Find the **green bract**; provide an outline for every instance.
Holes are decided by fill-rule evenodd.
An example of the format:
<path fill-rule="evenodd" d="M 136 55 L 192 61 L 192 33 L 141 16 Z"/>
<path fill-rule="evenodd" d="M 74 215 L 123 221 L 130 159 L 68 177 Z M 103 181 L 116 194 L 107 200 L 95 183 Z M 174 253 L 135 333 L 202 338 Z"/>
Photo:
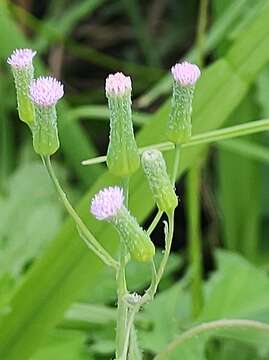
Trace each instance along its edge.
<path fill-rule="evenodd" d="M 107 165 L 112 174 L 119 176 L 128 176 L 135 172 L 139 168 L 140 160 L 137 145 L 134 136 L 132 120 L 131 103 L 131 91 L 127 91 L 122 95 L 112 95 L 108 96 L 108 102 L 110 113 L 110 138 L 107 155 Z"/>
<path fill-rule="evenodd" d="M 36 119 L 35 123 L 31 126 L 33 137 L 33 145 L 35 152 L 43 156 L 47 155 L 51 155 L 55 153 L 58 149 L 60 144 L 59 144 L 57 124 L 57 119 L 56 110 L 55 106 L 47 107 L 42 107 L 35 104 L 35 111 Z"/>
<path fill-rule="evenodd" d="M 28 96 L 30 83 L 33 79 L 34 71 L 33 65 L 30 64 L 25 67 L 21 69 L 16 68 L 12 67 L 12 71 L 15 83 L 16 89 L 17 100 L 18 110 L 20 120 L 21 120 L 31 126 L 34 122 L 35 117 L 34 108 L 32 103 Z"/>
<path fill-rule="evenodd" d="M 155 201 L 157 204 L 158 208 L 162 211 L 168 212 L 176 208 L 178 204 L 178 199 L 175 192 L 168 175 L 167 172 L 165 161 L 161 152 L 157 150 L 149 150 L 143 152 L 142 159 L 142 165 Z"/>
<path fill-rule="evenodd" d="M 145 262 L 150 261 L 153 257 L 155 253 L 155 247 L 147 233 L 142 229 L 136 220 L 129 212 L 124 205 L 118 212 L 116 217 L 111 219 L 111 223 L 115 226 L 120 235 L 121 241 L 123 241 L 128 250 L 130 254 L 132 259 L 141 262 Z"/>
<path fill-rule="evenodd" d="M 194 91 L 194 85 L 182 86 L 175 80 L 173 80 L 173 93 L 171 105 L 171 111 L 169 117 L 168 123 L 167 134 L 168 139 L 174 143 L 181 143 L 185 142 L 190 138 L 192 126 L 191 121 L 192 107 L 192 103 Z"/>

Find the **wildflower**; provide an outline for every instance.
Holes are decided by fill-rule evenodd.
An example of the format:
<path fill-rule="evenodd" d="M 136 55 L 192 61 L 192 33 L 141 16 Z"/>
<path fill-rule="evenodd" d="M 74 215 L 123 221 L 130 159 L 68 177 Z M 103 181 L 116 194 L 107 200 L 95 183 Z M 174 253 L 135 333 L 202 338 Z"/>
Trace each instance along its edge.
<path fill-rule="evenodd" d="M 59 146 L 57 123 L 56 104 L 64 95 L 63 85 L 53 77 L 49 76 L 50 77 L 40 77 L 37 79 L 32 81 L 29 90 L 29 96 L 35 107 L 36 121 L 32 128 L 33 136 L 33 143 L 35 151 L 41 155 L 51 155 L 56 152 Z"/>
<path fill-rule="evenodd" d="M 182 62 L 184 63 L 179 63 L 172 67 L 171 71 L 173 79 L 173 83 L 172 106 L 168 122 L 167 136 L 169 140 L 175 143 L 180 143 L 184 142 L 190 138 L 192 125 L 191 123 L 192 105 L 194 91 L 196 82 L 200 76 L 200 70 L 198 66 L 187 62 Z"/>
<path fill-rule="evenodd" d="M 32 61 L 37 52 L 30 49 L 15 49 L 7 60 L 7 62 L 11 67 L 14 79 L 16 89 L 18 110 L 19 116 L 21 120 L 25 122 L 29 125 L 33 124 L 35 120 L 34 109 L 33 105 L 30 100 L 28 96 L 30 82 L 32 81 L 34 74 L 34 69 Z"/>
<path fill-rule="evenodd" d="M 128 176 L 136 171 L 139 167 L 140 161 L 138 150 L 135 140 L 132 121 L 131 100 L 131 94 L 132 86 L 130 77 L 118 72 L 119 73 L 111 74 L 107 77 L 105 89 L 109 107 L 110 115 L 110 139 L 107 154 L 107 166 L 112 173 L 118 176 Z"/>
<path fill-rule="evenodd" d="M 143 169 L 148 181 L 151 191 L 159 209 L 162 211 L 168 212 L 176 208 L 178 204 L 178 199 L 176 195 L 173 187 L 169 178 L 166 167 L 165 161 L 161 152 L 155 149 L 143 152 L 141 160 Z"/>
<path fill-rule="evenodd" d="M 130 213 L 124 204 L 124 199 L 123 190 L 117 186 L 115 187 L 109 187 L 102 190 L 97 193 L 92 200 L 91 205 L 91 213 L 99 220 L 104 220 L 110 222 L 115 227 L 119 234 L 121 241 L 123 241 L 130 254 L 132 259 L 142 262 L 149 261 L 151 260 L 155 253 L 155 248 L 148 235 L 140 226 L 134 217 Z"/>

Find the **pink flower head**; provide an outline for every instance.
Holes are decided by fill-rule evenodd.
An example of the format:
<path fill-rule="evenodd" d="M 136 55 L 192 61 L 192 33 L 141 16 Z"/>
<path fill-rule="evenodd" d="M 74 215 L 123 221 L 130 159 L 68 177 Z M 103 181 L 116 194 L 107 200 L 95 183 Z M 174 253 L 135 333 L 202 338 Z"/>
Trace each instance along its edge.
<path fill-rule="evenodd" d="M 91 205 L 91 213 L 99 220 L 108 220 L 116 216 L 118 212 L 122 207 L 124 203 L 124 197 L 122 188 L 117 186 L 105 188 L 97 193 L 92 200 Z"/>
<path fill-rule="evenodd" d="M 37 105 L 43 107 L 50 107 L 56 104 L 59 99 L 63 97 L 64 93 L 63 86 L 59 81 L 49 75 L 48 77 L 40 77 L 32 82 L 30 86 L 29 93 L 30 99 Z"/>
<path fill-rule="evenodd" d="M 22 69 L 32 64 L 32 60 L 35 55 L 36 55 L 36 51 L 34 51 L 31 49 L 26 48 L 24 49 L 15 49 L 12 53 L 7 60 L 7 63 L 16 69 Z"/>
<path fill-rule="evenodd" d="M 129 76 L 125 76 L 122 72 L 118 72 L 114 74 L 111 74 L 107 77 L 106 82 L 105 88 L 107 96 L 112 96 L 114 95 L 119 96 L 124 95 L 127 91 L 131 91 L 132 88 L 131 79 Z"/>
<path fill-rule="evenodd" d="M 171 68 L 171 70 L 174 80 L 178 82 L 181 86 L 195 85 L 196 82 L 200 76 L 201 73 L 199 68 L 197 65 L 186 62 L 182 62 L 184 63 L 178 63 Z"/>

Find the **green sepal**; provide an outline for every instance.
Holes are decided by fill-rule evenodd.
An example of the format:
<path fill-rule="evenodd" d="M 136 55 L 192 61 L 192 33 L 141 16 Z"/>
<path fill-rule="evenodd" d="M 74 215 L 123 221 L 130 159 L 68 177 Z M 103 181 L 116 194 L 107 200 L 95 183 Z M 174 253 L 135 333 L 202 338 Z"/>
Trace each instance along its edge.
<path fill-rule="evenodd" d="M 112 223 L 115 227 L 120 235 L 121 241 L 123 241 L 130 254 L 131 258 L 139 262 L 146 262 L 151 260 L 155 254 L 155 247 L 146 231 L 143 230 L 136 220 L 129 212 L 126 207 L 122 207 L 122 209 L 118 213 L 116 217 L 112 219 Z"/>
<path fill-rule="evenodd" d="M 176 208 L 178 204 L 178 199 L 167 172 L 166 164 L 162 154 L 159 150 L 154 150 L 143 151 L 141 160 L 143 169 L 149 184 L 152 194 L 157 205 L 160 210 L 167 213 Z"/>
<path fill-rule="evenodd" d="M 132 121 L 131 102 L 131 96 L 129 92 L 121 96 L 109 96 L 108 101 L 110 113 L 110 139 L 107 154 L 107 165 L 111 173 L 118 176 L 129 176 L 137 170 L 140 164 L 140 159 L 137 145 L 135 140 Z"/>

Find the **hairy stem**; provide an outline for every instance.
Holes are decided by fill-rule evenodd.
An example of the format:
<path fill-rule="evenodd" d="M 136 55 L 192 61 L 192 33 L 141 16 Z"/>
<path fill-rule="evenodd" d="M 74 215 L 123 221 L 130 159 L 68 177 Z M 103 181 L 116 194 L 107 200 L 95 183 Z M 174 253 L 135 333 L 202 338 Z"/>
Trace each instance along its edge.
<path fill-rule="evenodd" d="M 125 299 L 127 294 L 128 294 L 125 275 L 126 259 L 127 254 L 126 253 L 126 249 L 123 241 L 121 241 L 120 248 L 120 264 L 119 269 L 117 275 L 117 285 L 118 301 L 117 318 L 116 341 L 116 360 L 126 360 L 127 351 L 125 355 L 124 348 L 126 335 L 126 331 L 128 315 L 128 307 Z M 123 188 L 125 199 L 125 206 L 128 207 L 129 189 L 129 177 L 123 178 Z M 129 343 L 129 336 L 128 341 Z"/>
<path fill-rule="evenodd" d="M 205 333 L 212 330 L 231 328 L 251 329 L 255 330 L 269 333 L 269 325 L 258 321 L 250 320 L 232 319 L 227 320 L 219 320 L 206 323 L 200 324 L 184 332 L 178 336 L 162 351 L 158 355 L 154 357 L 154 360 L 163 360 L 167 359 L 169 354 L 170 354 L 177 348 L 189 340 L 196 337 L 201 334 Z"/>
<path fill-rule="evenodd" d="M 265 131 L 269 131 L 269 119 L 262 120 L 258 120 L 242 124 L 229 127 L 223 129 L 219 129 L 206 132 L 196 135 L 192 136 L 188 142 L 180 144 L 183 149 L 184 148 L 196 146 L 204 144 L 208 144 L 220 141 L 234 138 L 247 135 Z M 161 143 L 153 144 L 143 147 L 139 148 L 139 152 L 141 153 L 146 150 L 157 149 L 161 151 L 169 151 L 175 149 L 175 145 L 171 142 L 163 142 Z M 91 165 L 104 162 L 106 161 L 106 156 L 100 156 L 92 159 L 82 161 L 82 165 Z"/>
<path fill-rule="evenodd" d="M 118 264 L 116 260 L 105 250 L 95 238 L 84 223 L 70 203 L 58 180 L 51 164 L 50 157 L 45 155 L 42 160 L 53 183 L 58 194 L 64 206 L 69 214 L 75 222 L 80 236 L 86 244 L 105 264 L 114 268 L 117 270 L 118 268 Z"/>

